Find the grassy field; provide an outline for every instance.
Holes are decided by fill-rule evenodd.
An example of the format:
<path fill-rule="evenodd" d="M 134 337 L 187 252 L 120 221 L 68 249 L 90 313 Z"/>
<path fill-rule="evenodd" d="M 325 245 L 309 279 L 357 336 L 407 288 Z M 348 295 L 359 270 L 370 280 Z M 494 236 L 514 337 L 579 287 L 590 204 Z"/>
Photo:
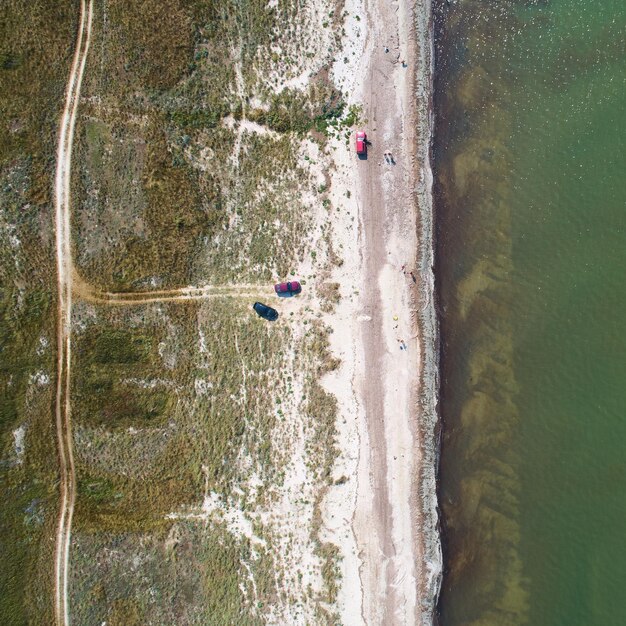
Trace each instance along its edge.
<path fill-rule="evenodd" d="M 4 3 L 0 25 L 0 421 L 0 480 L 3 502 L 0 518 L 0 552 L 3 558 L 0 573 L 0 613 L 3 625 L 52 623 L 52 570 L 50 566 L 58 501 L 56 448 L 53 415 L 56 345 L 55 324 L 56 302 L 52 195 L 57 122 L 62 106 L 65 84 L 70 64 L 77 20 L 77 3 L 36 0 L 27 3 L 8 0 Z"/>
<path fill-rule="evenodd" d="M 300 408 L 307 421 L 311 480 L 321 488 L 328 483 L 333 458 L 334 402 L 316 383 L 319 375 L 337 365 L 328 354 L 326 332 L 310 313 L 302 317 L 310 328 L 301 339 L 301 353 L 295 358 L 288 348 L 300 322 L 287 319 L 271 325 L 251 315 L 248 301 L 225 298 L 198 304 L 144 305 L 133 310 L 85 305 L 77 307 L 74 358 L 74 422 L 79 491 L 74 526 L 72 602 L 85 624 L 112 619 L 112 606 L 120 620 L 136 615 L 142 623 L 255 623 L 265 617 L 279 595 L 288 603 L 294 601 L 283 586 L 284 575 L 276 561 L 280 539 L 264 517 L 282 486 L 288 454 L 295 440 L 283 432 L 279 447 L 274 439 L 284 428 L 285 408 L 291 403 Z M 235 509 L 252 525 L 250 534 L 233 529 L 218 512 L 202 514 L 207 495 Z M 326 570 L 333 562 L 327 545 L 317 545 Z M 147 577 L 150 589 L 161 601 L 145 602 Z M 138 557 L 143 564 L 135 576 L 129 573 Z M 311 527 L 311 543 L 317 543 L 315 526 Z M 303 390 L 303 396 L 295 396 L 296 381 Z M 328 585 L 334 585 L 332 572 L 327 571 Z M 329 596 L 312 600 L 334 600 Z"/>
<path fill-rule="evenodd" d="M 306 269 L 306 288 L 312 303 L 271 325 L 252 315 L 248 298 L 226 297 L 191 303 L 159 303 L 120 307 L 76 302 L 73 310 L 71 402 L 78 487 L 70 560 L 70 611 L 74 624 L 256 624 L 300 614 L 321 623 L 332 623 L 337 589 L 337 548 L 319 540 L 320 502 L 334 462 L 335 404 L 318 383 L 321 376 L 338 365 L 330 356 L 322 312 L 330 312 L 340 297 L 336 285 L 323 281 L 331 265 L 341 263 L 329 240 L 328 174 L 323 171 L 325 134 L 343 132 L 356 118 L 325 76 L 340 27 L 341 6 L 329 2 L 323 33 L 315 33 L 307 2 L 279 0 L 273 8 L 258 0 L 134 2 L 96 1 L 93 33 L 77 121 L 72 182 L 72 233 L 75 264 L 86 281 L 105 290 L 144 290 L 193 284 L 268 283 Z M 0 522 L 0 539 L 5 565 L 0 573 L 0 614 L 6 624 L 51 623 L 53 537 L 58 495 L 54 409 L 56 304 L 52 193 L 56 133 L 78 20 L 78 4 L 11 3 L 1 26 L 0 105 L 5 128 L 0 136 L 1 374 L 2 478 L 6 504 Z M 297 507 L 290 499 L 294 480 L 304 480 Z"/>
<path fill-rule="evenodd" d="M 267 387 L 271 373 L 281 367 L 280 345 L 288 329 L 268 325 L 250 315 L 240 302 L 224 300 L 203 304 L 141 306 L 131 313 L 119 309 L 83 307 L 76 312 L 81 330 L 76 339 L 75 415 L 79 488 L 75 525 L 76 547 L 72 589 L 79 623 L 147 623 L 244 623 L 255 610 L 238 590 L 245 577 L 241 560 L 248 559 L 258 581 L 271 569 L 271 555 L 261 553 L 252 561 L 250 540 L 230 534 L 220 522 L 168 518 L 168 514 L 198 510 L 208 492 L 226 498 L 245 478 L 238 470 L 238 458 L 249 455 L 266 483 L 271 482 L 270 434 L 276 415 L 271 397 L 254 395 L 254 386 Z M 260 583 L 256 594 L 268 603 L 274 590 L 269 586 L 260 596 Z M 198 350 L 201 335 L 207 337 L 205 351 Z"/>
<path fill-rule="evenodd" d="M 277 90 L 273 82 L 292 65 L 289 55 L 306 58 L 299 39 L 302 3 L 280 1 L 275 9 L 261 1 L 192 3 L 170 1 L 158 4 L 109 2 L 98 7 L 78 129 L 75 187 L 76 224 L 74 241 L 80 270 L 91 283 L 110 289 L 141 289 L 149 285 L 175 287 L 200 281 L 216 283 L 235 280 L 264 281 L 293 269 L 293 262 L 303 258 L 305 242 L 301 234 L 311 229 L 306 212 L 300 211 L 302 188 L 309 179 L 297 138 L 345 114 L 342 97 L 319 72 L 301 89 Z M 241 120 L 255 122 L 260 132 L 247 131 Z M 286 48 L 277 63 L 277 45 Z"/>
<path fill-rule="evenodd" d="M 283 354 L 281 344 L 289 339 L 289 327 L 269 325 L 250 315 L 249 303 L 222 297 L 203 304 L 143 305 L 130 313 L 124 309 L 87 307 L 95 314 L 76 337 L 73 403 L 78 457 L 85 472 L 80 484 L 92 484 L 76 513 L 76 527 L 106 532 L 119 526 L 140 530 L 165 523 L 165 516 L 182 505 L 201 502 L 205 490 L 228 495 L 237 477 L 237 457 L 243 453 L 254 456 L 257 469 L 272 476 L 266 452 L 276 413 L 271 396 L 254 393 L 254 389 L 271 387 L 284 392 L 282 380 L 273 374 L 281 370 Z M 206 352 L 199 351 L 200 337 L 205 337 Z M 99 478 L 105 497 L 100 498 Z"/>

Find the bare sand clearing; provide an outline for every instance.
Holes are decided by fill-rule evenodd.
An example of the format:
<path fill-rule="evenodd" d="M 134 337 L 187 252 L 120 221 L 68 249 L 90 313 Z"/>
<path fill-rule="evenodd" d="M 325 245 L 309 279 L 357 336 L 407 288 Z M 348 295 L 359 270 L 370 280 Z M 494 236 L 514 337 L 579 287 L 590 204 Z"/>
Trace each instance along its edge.
<path fill-rule="evenodd" d="M 334 145 L 333 191 L 336 201 L 347 207 L 334 225 L 334 235 L 344 254 L 345 264 L 335 272 L 334 279 L 341 282 L 343 299 L 333 320 L 332 350 L 342 359 L 342 368 L 325 379 L 325 387 L 339 398 L 339 459 L 334 471 L 337 484 L 330 489 L 324 501 L 324 538 L 340 545 L 342 581 L 338 604 L 343 624 L 432 624 L 441 573 L 441 553 L 438 535 L 435 485 L 436 451 L 437 342 L 433 300 L 431 175 L 429 161 L 432 42 L 430 1 L 348 0 L 346 10 L 350 15 L 342 44 L 350 63 L 336 63 L 330 76 L 349 96 L 349 102 L 363 105 L 364 128 L 372 142 L 367 159 L 359 160 L 352 145 Z"/>

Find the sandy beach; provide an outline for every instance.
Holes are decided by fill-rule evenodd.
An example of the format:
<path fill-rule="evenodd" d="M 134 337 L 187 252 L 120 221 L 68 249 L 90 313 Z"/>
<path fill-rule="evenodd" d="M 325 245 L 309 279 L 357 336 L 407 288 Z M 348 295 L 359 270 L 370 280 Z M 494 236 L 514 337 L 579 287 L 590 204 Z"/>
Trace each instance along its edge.
<path fill-rule="evenodd" d="M 352 147 L 338 146 L 335 153 L 334 196 L 352 198 L 349 212 L 335 224 L 335 236 L 345 254 L 345 263 L 332 277 L 344 286 L 344 297 L 333 322 L 332 348 L 343 364 L 339 372 L 327 378 L 325 387 L 340 399 L 339 435 L 340 459 L 335 471 L 337 479 L 344 475 L 357 478 L 331 488 L 325 499 L 325 530 L 329 539 L 342 547 L 342 583 L 339 602 L 343 624 L 431 624 L 441 576 L 441 555 L 437 526 L 435 482 L 436 462 L 436 435 L 437 346 L 433 296 L 431 174 L 429 160 L 430 134 L 430 90 L 432 50 L 429 3 L 375 1 L 347 3 L 346 10 L 359 16 L 360 31 L 350 29 L 343 41 L 344 50 L 360 51 L 352 68 L 336 64 L 331 77 L 349 96 L 349 101 L 363 106 L 363 127 L 371 142 L 367 158 L 359 160 Z M 358 229 L 349 219 L 358 215 Z"/>

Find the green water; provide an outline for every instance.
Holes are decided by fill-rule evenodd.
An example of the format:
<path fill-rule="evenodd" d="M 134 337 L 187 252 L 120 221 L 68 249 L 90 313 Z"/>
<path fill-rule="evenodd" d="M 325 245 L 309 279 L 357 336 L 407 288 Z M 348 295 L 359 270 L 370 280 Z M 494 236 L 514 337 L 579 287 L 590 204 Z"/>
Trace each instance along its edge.
<path fill-rule="evenodd" d="M 469 0 L 439 7 L 435 165 L 439 202 L 438 276 L 442 316 L 443 358 L 442 409 L 444 429 L 440 495 L 447 535 L 446 573 L 441 601 L 442 624 L 626 625 L 626 366 L 626 1 L 560 0 L 549 2 L 501 2 Z"/>

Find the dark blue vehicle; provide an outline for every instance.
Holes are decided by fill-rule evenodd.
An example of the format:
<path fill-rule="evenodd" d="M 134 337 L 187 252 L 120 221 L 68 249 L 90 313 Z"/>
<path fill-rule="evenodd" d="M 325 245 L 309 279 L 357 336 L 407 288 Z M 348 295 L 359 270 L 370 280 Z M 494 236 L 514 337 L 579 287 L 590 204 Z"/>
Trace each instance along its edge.
<path fill-rule="evenodd" d="M 271 307 L 259 302 L 254 302 L 253 308 L 258 315 L 263 318 L 269 321 L 275 321 L 279 315 L 277 311 Z"/>

